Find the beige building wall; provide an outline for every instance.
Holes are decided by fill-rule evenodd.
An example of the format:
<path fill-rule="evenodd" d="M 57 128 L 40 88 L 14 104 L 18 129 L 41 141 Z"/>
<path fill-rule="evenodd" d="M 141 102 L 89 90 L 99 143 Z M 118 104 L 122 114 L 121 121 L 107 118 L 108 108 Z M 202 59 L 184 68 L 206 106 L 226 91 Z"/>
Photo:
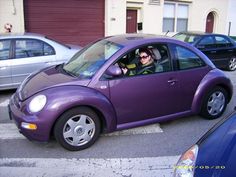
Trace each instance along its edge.
<path fill-rule="evenodd" d="M 115 35 L 118 34 L 122 34 L 126 32 L 126 0 L 105 0 L 105 36 Z"/>
<path fill-rule="evenodd" d="M 162 29 L 162 18 L 163 10 L 162 5 L 163 7 L 164 0 L 160 0 L 160 4 L 149 4 L 150 0 L 105 0 L 105 34 L 106 36 L 118 34 L 122 34 L 126 33 L 126 10 L 129 9 L 133 9 L 137 10 L 137 20 L 138 24 L 139 22 L 143 23 L 143 29 L 136 32 L 141 33 L 160 34 Z"/>
<path fill-rule="evenodd" d="M 206 19 L 208 14 L 213 11 L 215 15 L 215 20 L 213 32 L 218 33 L 227 34 L 226 28 L 227 24 L 227 20 L 228 6 L 229 0 L 193 0 L 192 4 L 190 5 L 189 16 L 189 24 L 188 29 L 191 30 L 205 31 L 206 23 Z"/>
<path fill-rule="evenodd" d="M 143 30 L 137 32 L 156 34 L 165 34 L 162 32 L 163 18 L 163 14 L 164 2 L 168 3 L 188 4 L 189 6 L 188 26 L 188 30 L 201 31 L 205 31 L 207 14 L 213 11 L 215 15 L 214 32 L 218 33 L 227 34 L 226 26 L 228 26 L 228 14 L 229 0 L 181 0 L 171 1 L 165 0 L 160 0 L 160 4 L 151 4 L 149 0 L 106 0 L 106 17 L 105 22 L 106 26 L 106 30 L 105 34 L 107 35 L 122 34 L 126 32 L 126 9 L 136 9 L 138 12 L 138 17 L 137 22 L 143 22 Z M 169 35 L 173 35 L 174 33 L 170 32 Z"/>
<path fill-rule="evenodd" d="M 228 33 L 232 36 L 236 36 L 236 11 L 235 13 L 236 9 L 236 0 L 231 0 L 229 1 L 228 10 L 228 18 L 227 25 L 225 31 L 226 29 L 228 35 Z M 231 22 L 231 27 L 229 24 L 229 22 Z M 230 31 L 229 28 L 229 26 L 230 27 Z"/>
<path fill-rule="evenodd" d="M 164 1 L 162 0 L 160 2 L 160 4 L 151 4 L 150 5 L 149 0 L 145 0 L 144 2 L 143 9 L 143 16 L 142 20 L 143 24 L 143 33 L 156 34 L 161 34 L 162 30 L 163 6 Z"/>
<path fill-rule="evenodd" d="M 4 33 L 5 31 L 4 26 L 6 23 L 10 23 L 12 26 L 12 32 L 24 32 L 24 21 L 23 4 L 23 0 L 0 0 L 0 33 Z"/>
<path fill-rule="evenodd" d="M 192 30 L 205 31 L 206 19 L 208 13 L 212 11 L 215 12 L 215 21 L 214 32 L 219 33 L 228 34 L 228 24 L 229 20 L 233 21 L 232 20 L 234 16 L 232 10 L 229 5 L 232 0 L 191 0 L 171 1 L 167 1 L 161 0 L 156 4 L 151 4 L 149 0 L 105 0 L 105 36 L 111 35 L 122 34 L 126 33 L 126 9 L 136 9 L 138 13 L 137 22 L 143 22 L 143 30 L 137 31 L 138 32 L 156 34 L 162 34 L 163 12 L 164 2 L 174 2 L 185 3 L 189 4 L 189 9 L 188 30 Z M 24 32 L 24 19 L 23 0 L 0 0 L 0 33 L 5 32 L 4 25 L 9 22 L 13 27 L 12 32 Z M 229 10 L 231 10 L 231 15 L 229 15 Z M 232 32 L 235 33 L 233 30 L 232 28 Z"/>

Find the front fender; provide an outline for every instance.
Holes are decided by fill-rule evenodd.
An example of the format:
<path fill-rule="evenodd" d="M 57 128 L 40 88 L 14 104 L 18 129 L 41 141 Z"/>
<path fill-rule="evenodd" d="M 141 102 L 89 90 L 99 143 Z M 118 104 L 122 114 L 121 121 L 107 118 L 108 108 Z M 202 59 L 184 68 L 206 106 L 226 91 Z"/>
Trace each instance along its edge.
<path fill-rule="evenodd" d="M 204 97 L 210 90 L 217 86 L 221 86 L 222 87 L 227 91 L 229 95 L 229 100 L 228 100 L 229 102 L 231 98 L 233 93 L 233 86 L 230 79 L 220 70 L 218 69 L 213 69 L 203 78 L 198 87 L 195 93 L 193 100 L 191 109 L 194 114 L 199 114 L 201 110 L 202 102 L 203 104 Z"/>
<path fill-rule="evenodd" d="M 47 111 L 41 111 L 43 115 L 39 115 L 39 117 L 43 117 L 49 119 L 48 124 L 49 122 L 48 128 L 51 130 L 56 120 L 66 111 L 74 107 L 81 106 L 88 106 L 94 109 L 99 111 L 103 116 L 106 125 L 107 131 L 108 132 L 114 131 L 116 128 L 116 114 L 114 110 L 113 106 L 107 98 L 102 94 L 96 90 L 95 90 L 91 88 L 80 86 L 60 86 L 52 88 L 43 91 L 39 94 L 45 94 L 47 97 L 48 102 L 47 103 L 44 109 Z"/>

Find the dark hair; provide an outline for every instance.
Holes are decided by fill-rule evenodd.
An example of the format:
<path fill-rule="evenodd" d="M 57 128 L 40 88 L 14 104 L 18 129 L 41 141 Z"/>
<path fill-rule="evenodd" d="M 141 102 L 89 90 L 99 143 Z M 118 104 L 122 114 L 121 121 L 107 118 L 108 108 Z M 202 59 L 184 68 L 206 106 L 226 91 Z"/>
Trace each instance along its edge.
<path fill-rule="evenodd" d="M 145 48 L 140 48 L 139 50 L 139 54 L 144 52 L 145 53 L 150 56 L 152 55 L 149 49 Z"/>

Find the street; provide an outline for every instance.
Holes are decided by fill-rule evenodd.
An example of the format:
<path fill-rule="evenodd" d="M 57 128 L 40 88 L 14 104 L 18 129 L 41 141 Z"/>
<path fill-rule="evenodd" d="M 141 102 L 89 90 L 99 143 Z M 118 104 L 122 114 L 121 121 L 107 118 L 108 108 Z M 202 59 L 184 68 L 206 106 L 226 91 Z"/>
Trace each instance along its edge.
<path fill-rule="evenodd" d="M 173 167 L 181 154 L 191 146 L 210 128 L 217 122 L 224 117 L 230 114 L 236 104 L 236 71 L 233 72 L 225 72 L 231 79 L 234 86 L 234 95 L 225 112 L 221 118 L 214 120 L 207 120 L 199 116 L 186 117 L 167 122 L 147 126 L 108 134 L 101 135 L 98 141 L 91 147 L 82 151 L 72 152 L 63 149 L 55 140 L 45 143 L 32 142 L 28 140 L 18 132 L 13 122 L 9 118 L 7 108 L 10 96 L 14 93 L 14 90 L 10 91 L 0 91 L 0 177 L 16 177 L 20 176 L 29 177 L 63 177 L 77 176 L 126 177 L 146 176 L 151 177 L 167 177 L 172 175 L 174 170 Z"/>

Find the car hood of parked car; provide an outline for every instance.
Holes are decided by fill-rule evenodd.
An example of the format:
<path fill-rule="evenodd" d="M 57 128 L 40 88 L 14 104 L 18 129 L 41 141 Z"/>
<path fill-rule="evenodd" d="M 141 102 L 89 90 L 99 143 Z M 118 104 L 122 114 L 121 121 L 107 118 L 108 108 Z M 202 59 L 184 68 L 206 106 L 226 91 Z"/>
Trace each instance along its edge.
<path fill-rule="evenodd" d="M 53 87 L 58 87 L 62 86 L 71 85 L 86 86 L 89 84 L 90 80 L 83 80 L 76 77 L 74 77 L 62 71 L 61 66 L 63 65 L 59 65 L 47 68 L 46 68 L 35 74 L 30 75 L 28 78 L 26 78 L 17 91 L 19 95 L 20 100 L 23 101 L 32 96 L 46 89 L 49 89 Z"/>
<path fill-rule="evenodd" d="M 230 176 L 235 173 L 235 165 L 236 139 L 235 133 L 236 131 L 236 113 L 235 111 L 229 116 L 228 116 L 220 121 L 201 138 L 197 143 L 199 146 L 198 157 L 196 163 L 197 166 L 208 166 L 212 169 L 204 170 L 197 168 L 195 169 L 195 173 L 199 176 L 213 176 L 213 172 L 215 176 Z M 216 165 L 217 165 L 221 166 L 218 170 Z M 220 171 L 221 167 L 225 168 L 227 168 Z M 215 175 L 217 174 L 221 173 L 220 174 L 222 175 Z M 227 174 L 230 173 L 231 171 L 231 174 Z"/>

